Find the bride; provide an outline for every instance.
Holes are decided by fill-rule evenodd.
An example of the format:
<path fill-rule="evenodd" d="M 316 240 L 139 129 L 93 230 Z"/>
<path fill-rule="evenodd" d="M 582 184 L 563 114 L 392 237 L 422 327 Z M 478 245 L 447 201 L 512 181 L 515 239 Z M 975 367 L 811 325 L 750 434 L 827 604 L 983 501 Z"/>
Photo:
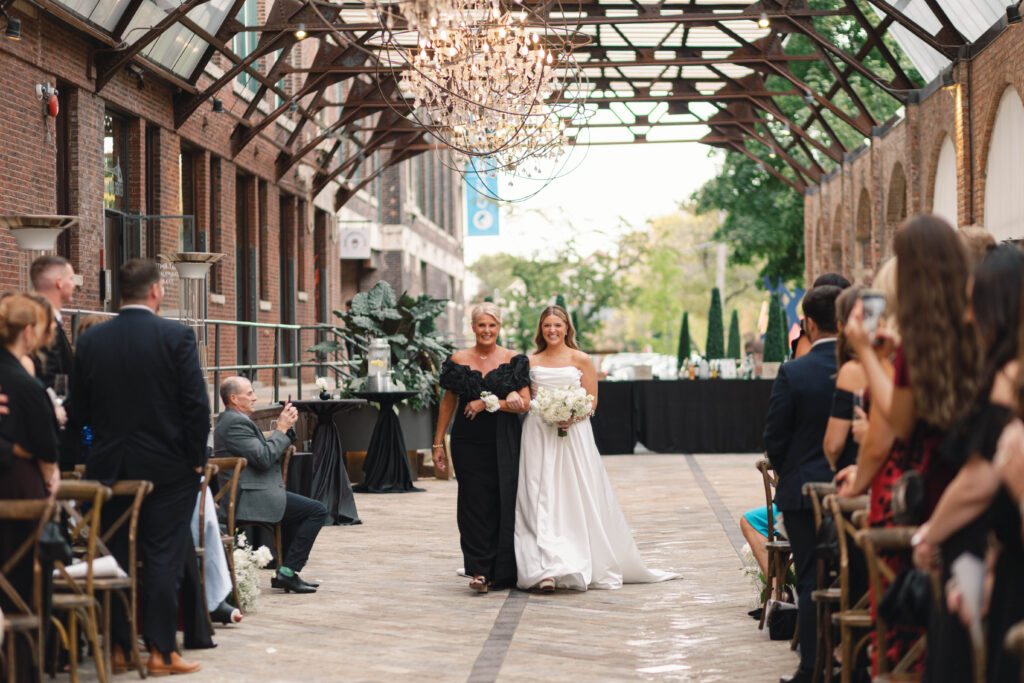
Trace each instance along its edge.
<path fill-rule="evenodd" d="M 618 504 L 595 443 L 589 416 L 560 424 L 569 434 L 559 438 L 556 426 L 543 423 L 535 414 L 528 414 L 523 424 L 514 536 L 518 588 L 536 588 L 549 593 L 557 587 L 578 590 L 620 588 L 623 583 L 647 583 L 679 578 L 677 574 L 648 569 L 642 560 L 628 524 Z M 551 305 L 542 312 L 535 341 L 538 351 L 530 357 L 531 394 L 543 387 L 583 386 L 596 402 L 597 388 L 596 370 L 589 358 L 575 345 L 575 331 L 564 308 Z"/>

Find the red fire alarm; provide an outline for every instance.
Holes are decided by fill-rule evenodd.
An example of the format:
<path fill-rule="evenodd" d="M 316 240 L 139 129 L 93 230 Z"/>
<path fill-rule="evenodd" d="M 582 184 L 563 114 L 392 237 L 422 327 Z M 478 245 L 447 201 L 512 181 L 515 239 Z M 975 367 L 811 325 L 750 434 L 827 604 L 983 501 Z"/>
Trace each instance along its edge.
<path fill-rule="evenodd" d="M 47 113 L 52 117 L 56 117 L 59 112 L 59 105 L 58 98 L 57 94 L 54 93 L 49 95 L 47 106 Z"/>
<path fill-rule="evenodd" d="M 48 82 L 40 84 L 37 84 L 35 89 L 38 98 L 44 102 L 45 110 L 45 114 L 51 117 L 56 117 L 59 113 L 58 90 Z"/>

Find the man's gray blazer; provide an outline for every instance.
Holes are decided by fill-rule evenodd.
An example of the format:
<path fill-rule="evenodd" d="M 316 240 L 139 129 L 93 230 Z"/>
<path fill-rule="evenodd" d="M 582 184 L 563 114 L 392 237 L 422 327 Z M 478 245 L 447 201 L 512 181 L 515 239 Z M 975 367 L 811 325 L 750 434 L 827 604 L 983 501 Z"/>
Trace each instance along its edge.
<path fill-rule="evenodd" d="M 214 434 L 213 456 L 218 457 L 244 457 L 247 461 L 247 467 L 240 473 L 238 506 L 236 513 L 237 519 L 275 523 L 283 519 L 286 503 L 286 493 L 283 481 L 280 460 L 291 444 L 291 438 L 277 429 L 267 438 L 247 415 L 233 409 L 227 409 L 220 415 Z"/>

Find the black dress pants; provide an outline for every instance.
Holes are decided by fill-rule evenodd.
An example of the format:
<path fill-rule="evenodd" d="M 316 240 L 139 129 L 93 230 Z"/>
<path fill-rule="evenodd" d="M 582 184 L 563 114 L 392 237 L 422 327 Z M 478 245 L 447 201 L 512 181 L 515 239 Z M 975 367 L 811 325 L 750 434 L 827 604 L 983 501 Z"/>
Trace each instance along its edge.
<path fill-rule="evenodd" d="M 304 568 L 315 541 L 327 517 L 327 509 L 321 502 L 287 491 L 285 512 L 281 521 L 283 525 L 282 536 L 282 543 L 285 547 L 283 560 L 280 564 L 296 572 L 300 572 Z"/>
<path fill-rule="evenodd" d="M 142 504 L 138 532 L 138 553 L 143 565 L 140 583 L 140 601 L 143 621 L 142 632 L 148 645 L 165 654 L 175 651 L 178 616 L 178 592 L 183 578 L 185 557 L 191 540 L 190 523 L 199 484 L 198 475 L 191 475 L 177 481 L 156 486 Z M 112 612 L 111 635 L 125 653 L 129 653 L 132 635 L 124 611 L 116 609 Z M 126 523 L 112 538 L 108 546 L 120 565 L 126 569 L 130 566 L 128 528 Z M 116 497 L 103 507 L 104 527 L 116 519 L 130 506 L 131 500 L 126 497 Z"/>
<path fill-rule="evenodd" d="M 810 672 L 814 670 L 818 636 L 816 608 L 812 598 L 812 593 L 817 587 L 817 575 L 815 564 L 816 533 L 814 528 L 813 513 L 809 510 L 783 510 L 783 520 L 788 539 L 791 545 L 796 576 L 796 588 L 798 599 L 800 669 Z"/>

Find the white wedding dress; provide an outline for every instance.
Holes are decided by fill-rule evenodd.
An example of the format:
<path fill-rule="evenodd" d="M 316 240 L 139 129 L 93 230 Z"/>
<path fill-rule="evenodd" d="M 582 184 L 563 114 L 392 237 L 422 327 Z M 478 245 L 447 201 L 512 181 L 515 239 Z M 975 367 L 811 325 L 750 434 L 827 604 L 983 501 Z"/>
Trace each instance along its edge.
<path fill-rule="evenodd" d="M 523 425 L 516 509 L 514 542 L 517 567 L 517 585 L 524 590 L 534 587 L 544 578 L 554 578 L 557 587 L 584 591 L 588 589 L 618 589 L 625 583 L 649 583 L 679 578 L 678 574 L 649 569 L 645 566 L 626 520 L 620 508 L 595 443 L 589 418 L 570 427 L 567 436 L 559 437 L 555 426 L 546 424 L 535 415 L 528 414 Z M 575 367 L 538 367 L 531 368 L 531 392 L 535 395 L 539 387 L 580 386 L 581 372 Z"/>

